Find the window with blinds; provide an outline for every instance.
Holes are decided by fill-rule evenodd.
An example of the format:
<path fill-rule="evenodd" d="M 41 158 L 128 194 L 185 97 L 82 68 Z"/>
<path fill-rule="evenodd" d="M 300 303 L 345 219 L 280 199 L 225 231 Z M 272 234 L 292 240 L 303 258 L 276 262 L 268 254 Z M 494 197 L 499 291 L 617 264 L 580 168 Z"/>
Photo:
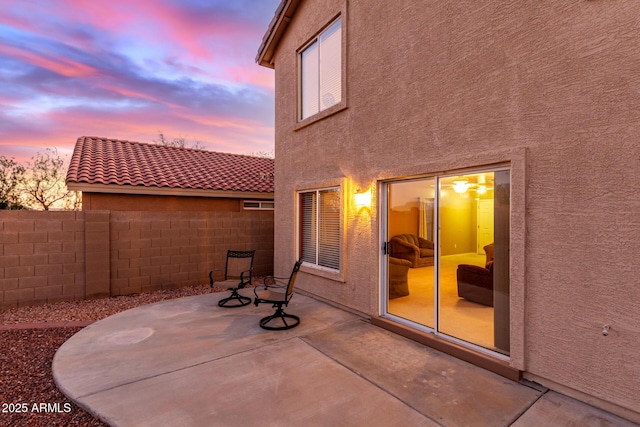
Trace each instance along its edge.
<path fill-rule="evenodd" d="M 300 239 L 299 245 L 300 255 L 305 262 L 336 270 L 340 270 L 341 252 L 340 201 L 340 193 L 339 188 L 330 188 L 299 193 L 300 208 L 299 217 Z"/>
<path fill-rule="evenodd" d="M 305 119 L 342 101 L 342 50 L 341 19 L 339 18 L 326 29 L 306 48 L 300 53 L 301 69 L 300 90 L 301 98 L 300 102 L 301 112 L 301 119 Z"/>

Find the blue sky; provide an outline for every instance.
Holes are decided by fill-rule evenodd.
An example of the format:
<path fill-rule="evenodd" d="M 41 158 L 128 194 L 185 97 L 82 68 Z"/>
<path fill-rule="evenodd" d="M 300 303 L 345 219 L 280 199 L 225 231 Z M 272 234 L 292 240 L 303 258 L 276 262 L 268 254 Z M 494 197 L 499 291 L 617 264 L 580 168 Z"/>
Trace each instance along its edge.
<path fill-rule="evenodd" d="M 61 154 L 70 154 L 77 138 L 85 135 L 153 143 L 161 130 L 168 138 L 183 137 L 189 142 L 198 141 L 208 150 L 243 153 L 273 150 L 274 130 L 274 71 L 254 64 L 256 53 L 280 0 L 111 0 L 107 2 L 91 0 L 0 0 L 0 154 L 23 162 L 45 147 L 57 147 Z"/>

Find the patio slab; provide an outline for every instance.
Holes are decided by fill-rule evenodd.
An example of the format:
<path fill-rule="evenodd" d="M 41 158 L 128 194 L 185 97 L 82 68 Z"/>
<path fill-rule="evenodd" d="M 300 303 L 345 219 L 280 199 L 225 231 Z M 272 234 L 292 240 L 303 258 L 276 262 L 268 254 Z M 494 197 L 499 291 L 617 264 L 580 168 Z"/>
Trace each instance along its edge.
<path fill-rule="evenodd" d="M 114 425 L 199 426 L 215 425 L 220 426 L 288 425 L 303 426 L 354 426 L 373 425 L 436 426 L 438 425 L 370 383 L 294 337 L 229 357 L 143 380 L 82 398 L 83 404 L 93 408 L 99 408 L 106 420 Z"/>
<path fill-rule="evenodd" d="M 60 347 L 53 360 L 53 374 L 57 385 L 72 401 L 113 426 L 200 426 L 307 425 L 376 426 L 405 425 L 418 426 L 507 425 L 527 426 L 539 419 L 562 420 L 580 420 L 583 426 L 598 425 L 599 419 L 585 416 L 593 408 L 576 401 L 558 406 L 555 396 L 506 379 L 372 325 L 366 319 L 302 295 L 295 295 L 287 311 L 302 318 L 300 326 L 287 331 L 265 331 L 258 327 L 259 319 L 272 313 L 272 308 L 264 305 L 229 309 L 218 308 L 217 303 L 226 293 L 215 293 L 167 301 L 136 308 L 97 322 L 85 328 Z"/>
<path fill-rule="evenodd" d="M 520 414 L 540 397 L 542 393 L 470 364 L 382 329 L 364 323 L 338 325 L 333 328 L 304 337 L 305 341 L 342 364 L 350 368 L 415 409 L 444 425 L 468 426 L 472 425 L 509 426 Z"/>
<path fill-rule="evenodd" d="M 266 334 L 258 325 L 259 319 L 269 313 L 270 308 L 250 306 L 240 308 L 222 309 L 217 306 L 217 301 L 223 296 L 220 292 L 157 303 L 123 312 L 88 326 L 59 349 L 54 360 L 54 375 L 65 379 L 60 385 L 63 392 L 78 396 L 83 396 L 135 381 L 178 370 L 250 350 L 274 341 L 324 328 L 331 324 L 352 320 L 358 317 L 341 310 L 320 310 L 314 300 L 300 296 L 290 303 L 290 311 L 304 313 L 304 322 L 295 330 Z M 91 369 L 80 370 L 78 366 L 87 366 Z"/>

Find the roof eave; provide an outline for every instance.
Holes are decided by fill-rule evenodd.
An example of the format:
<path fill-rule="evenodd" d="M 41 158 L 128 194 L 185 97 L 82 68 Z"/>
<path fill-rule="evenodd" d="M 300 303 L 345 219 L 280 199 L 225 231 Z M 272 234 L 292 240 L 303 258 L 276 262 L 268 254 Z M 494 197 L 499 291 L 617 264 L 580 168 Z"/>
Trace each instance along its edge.
<path fill-rule="evenodd" d="M 270 200 L 274 198 L 274 192 L 244 191 L 222 190 L 191 189 L 164 187 L 131 186 L 126 185 L 81 183 L 73 182 L 67 182 L 67 186 L 69 190 L 90 193 L 130 194 L 137 195 L 179 196 L 202 197 L 215 198 L 266 199 Z"/>
<path fill-rule="evenodd" d="M 256 64 L 270 68 L 274 68 L 274 55 L 277 45 L 284 34 L 293 16 L 297 7 L 301 0 L 282 0 L 276 11 L 272 20 L 264 36 L 256 57 Z"/>

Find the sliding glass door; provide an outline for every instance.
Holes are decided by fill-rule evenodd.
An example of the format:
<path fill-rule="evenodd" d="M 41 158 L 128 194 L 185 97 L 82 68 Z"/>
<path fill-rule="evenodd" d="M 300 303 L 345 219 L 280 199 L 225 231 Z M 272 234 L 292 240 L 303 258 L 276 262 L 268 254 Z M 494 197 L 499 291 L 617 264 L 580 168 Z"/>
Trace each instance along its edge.
<path fill-rule="evenodd" d="M 434 287 L 435 279 L 434 272 L 435 248 L 433 244 L 435 229 L 434 205 L 436 192 L 435 178 L 395 182 L 387 184 L 387 258 L 387 301 L 388 313 L 406 320 L 431 328 L 435 327 L 434 306 L 435 296 Z"/>
<path fill-rule="evenodd" d="M 453 340 L 509 355 L 509 242 L 510 182 L 508 169 L 495 169 L 457 175 L 446 175 L 386 182 L 383 186 L 386 206 L 385 237 L 385 315 L 404 323 L 412 324 Z"/>

